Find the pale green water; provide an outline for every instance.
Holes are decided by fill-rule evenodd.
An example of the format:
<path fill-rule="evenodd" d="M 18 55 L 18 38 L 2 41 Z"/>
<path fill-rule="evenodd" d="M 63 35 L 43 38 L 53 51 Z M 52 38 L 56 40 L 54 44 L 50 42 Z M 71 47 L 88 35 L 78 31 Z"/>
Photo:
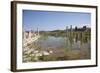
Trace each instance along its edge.
<path fill-rule="evenodd" d="M 29 47 L 25 49 L 27 49 L 27 51 L 23 51 L 23 62 L 30 62 L 45 61 L 49 61 L 64 60 L 68 60 L 83 59 L 90 59 L 91 55 L 90 56 L 91 52 L 90 53 L 91 49 L 90 45 L 91 46 L 90 44 L 90 40 L 85 41 L 85 42 L 81 40 L 77 40 L 73 38 L 62 37 L 48 36 L 41 36 L 39 39 L 31 44 L 32 47 L 30 49 Z M 34 56 L 37 54 L 34 54 L 34 51 L 36 51 L 40 52 L 44 50 L 45 51 L 50 50 L 54 52 L 52 53 L 47 56 L 39 56 L 41 57 Z M 33 54 L 35 55 L 32 55 Z"/>
<path fill-rule="evenodd" d="M 50 36 L 46 37 L 42 37 L 37 40 L 39 41 L 33 42 L 42 48 L 44 49 L 55 48 L 60 48 L 73 49 L 90 49 L 90 45 L 91 47 L 90 42 L 91 41 L 88 41 L 84 42 L 79 40 L 77 41 L 74 39 L 69 40 L 69 38 L 63 37 L 59 37 Z"/>

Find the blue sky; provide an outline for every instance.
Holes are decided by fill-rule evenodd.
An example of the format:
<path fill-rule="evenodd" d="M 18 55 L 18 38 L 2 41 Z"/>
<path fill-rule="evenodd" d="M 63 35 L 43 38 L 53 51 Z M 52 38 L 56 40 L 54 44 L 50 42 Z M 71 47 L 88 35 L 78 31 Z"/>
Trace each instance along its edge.
<path fill-rule="evenodd" d="M 65 26 L 70 26 L 71 24 L 74 28 L 76 26 L 78 27 L 82 27 L 83 25 L 90 26 L 91 22 L 91 14 L 89 13 L 85 13 L 71 12 L 63 12 L 49 11 L 42 11 L 28 10 L 23 10 L 23 27 L 25 31 L 29 30 L 33 30 L 36 31 L 37 29 L 37 28 L 41 31 L 46 31 L 59 30 L 63 30 L 67 27 Z"/>

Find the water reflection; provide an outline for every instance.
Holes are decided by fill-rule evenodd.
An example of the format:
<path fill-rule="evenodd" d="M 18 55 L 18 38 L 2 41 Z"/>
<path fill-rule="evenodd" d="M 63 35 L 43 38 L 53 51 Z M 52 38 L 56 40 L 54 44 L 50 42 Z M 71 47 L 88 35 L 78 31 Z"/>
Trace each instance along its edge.
<path fill-rule="evenodd" d="M 37 45 L 42 46 L 40 47 L 45 49 L 50 48 L 63 48 L 70 49 L 68 48 L 72 49 L 76 49 L 89 48 L 90 45 L 89 42 L 90 44 L 89 40 L 85 39 L 85 41 L 81 40 L 78 40 L 78 38 L 73 38 L 73 40 L 70 36 L 70 38 L 66 37 L 58 37 L 50 36 L 43 38 L 42 36 L 37 42 L 36 40 L 35 44 L 39 44 Z M 83 45 L 84 45 L 84 46 L 83 47 Z M 34 43 L 33 43 L 33 44 L 34 44 Z"/>
<path fill-rule="evenodd" d="M 70 35 L 70 33 L 66 36 L 52 36 L 50 35 L 46 36 L 42 36 L 36 41 L 30 44 L 26 49 L 26 51 L 24 51 L 23 62 L 30 62 L 45 61 L 52 61 L 65 60 L 69 60 L 84 59 L 90 59 L 91 56 L 90 47 L 91 49 L 90 45 L 91 47 L 90 41 L 91 43 L 90 38 L 91 37 L 87 36 L 86 37 L 87 33 L 79 32 L 81 33 L 77 32 L 79 33 L 75 32 L 73 33 L 72 31 Z"/>

